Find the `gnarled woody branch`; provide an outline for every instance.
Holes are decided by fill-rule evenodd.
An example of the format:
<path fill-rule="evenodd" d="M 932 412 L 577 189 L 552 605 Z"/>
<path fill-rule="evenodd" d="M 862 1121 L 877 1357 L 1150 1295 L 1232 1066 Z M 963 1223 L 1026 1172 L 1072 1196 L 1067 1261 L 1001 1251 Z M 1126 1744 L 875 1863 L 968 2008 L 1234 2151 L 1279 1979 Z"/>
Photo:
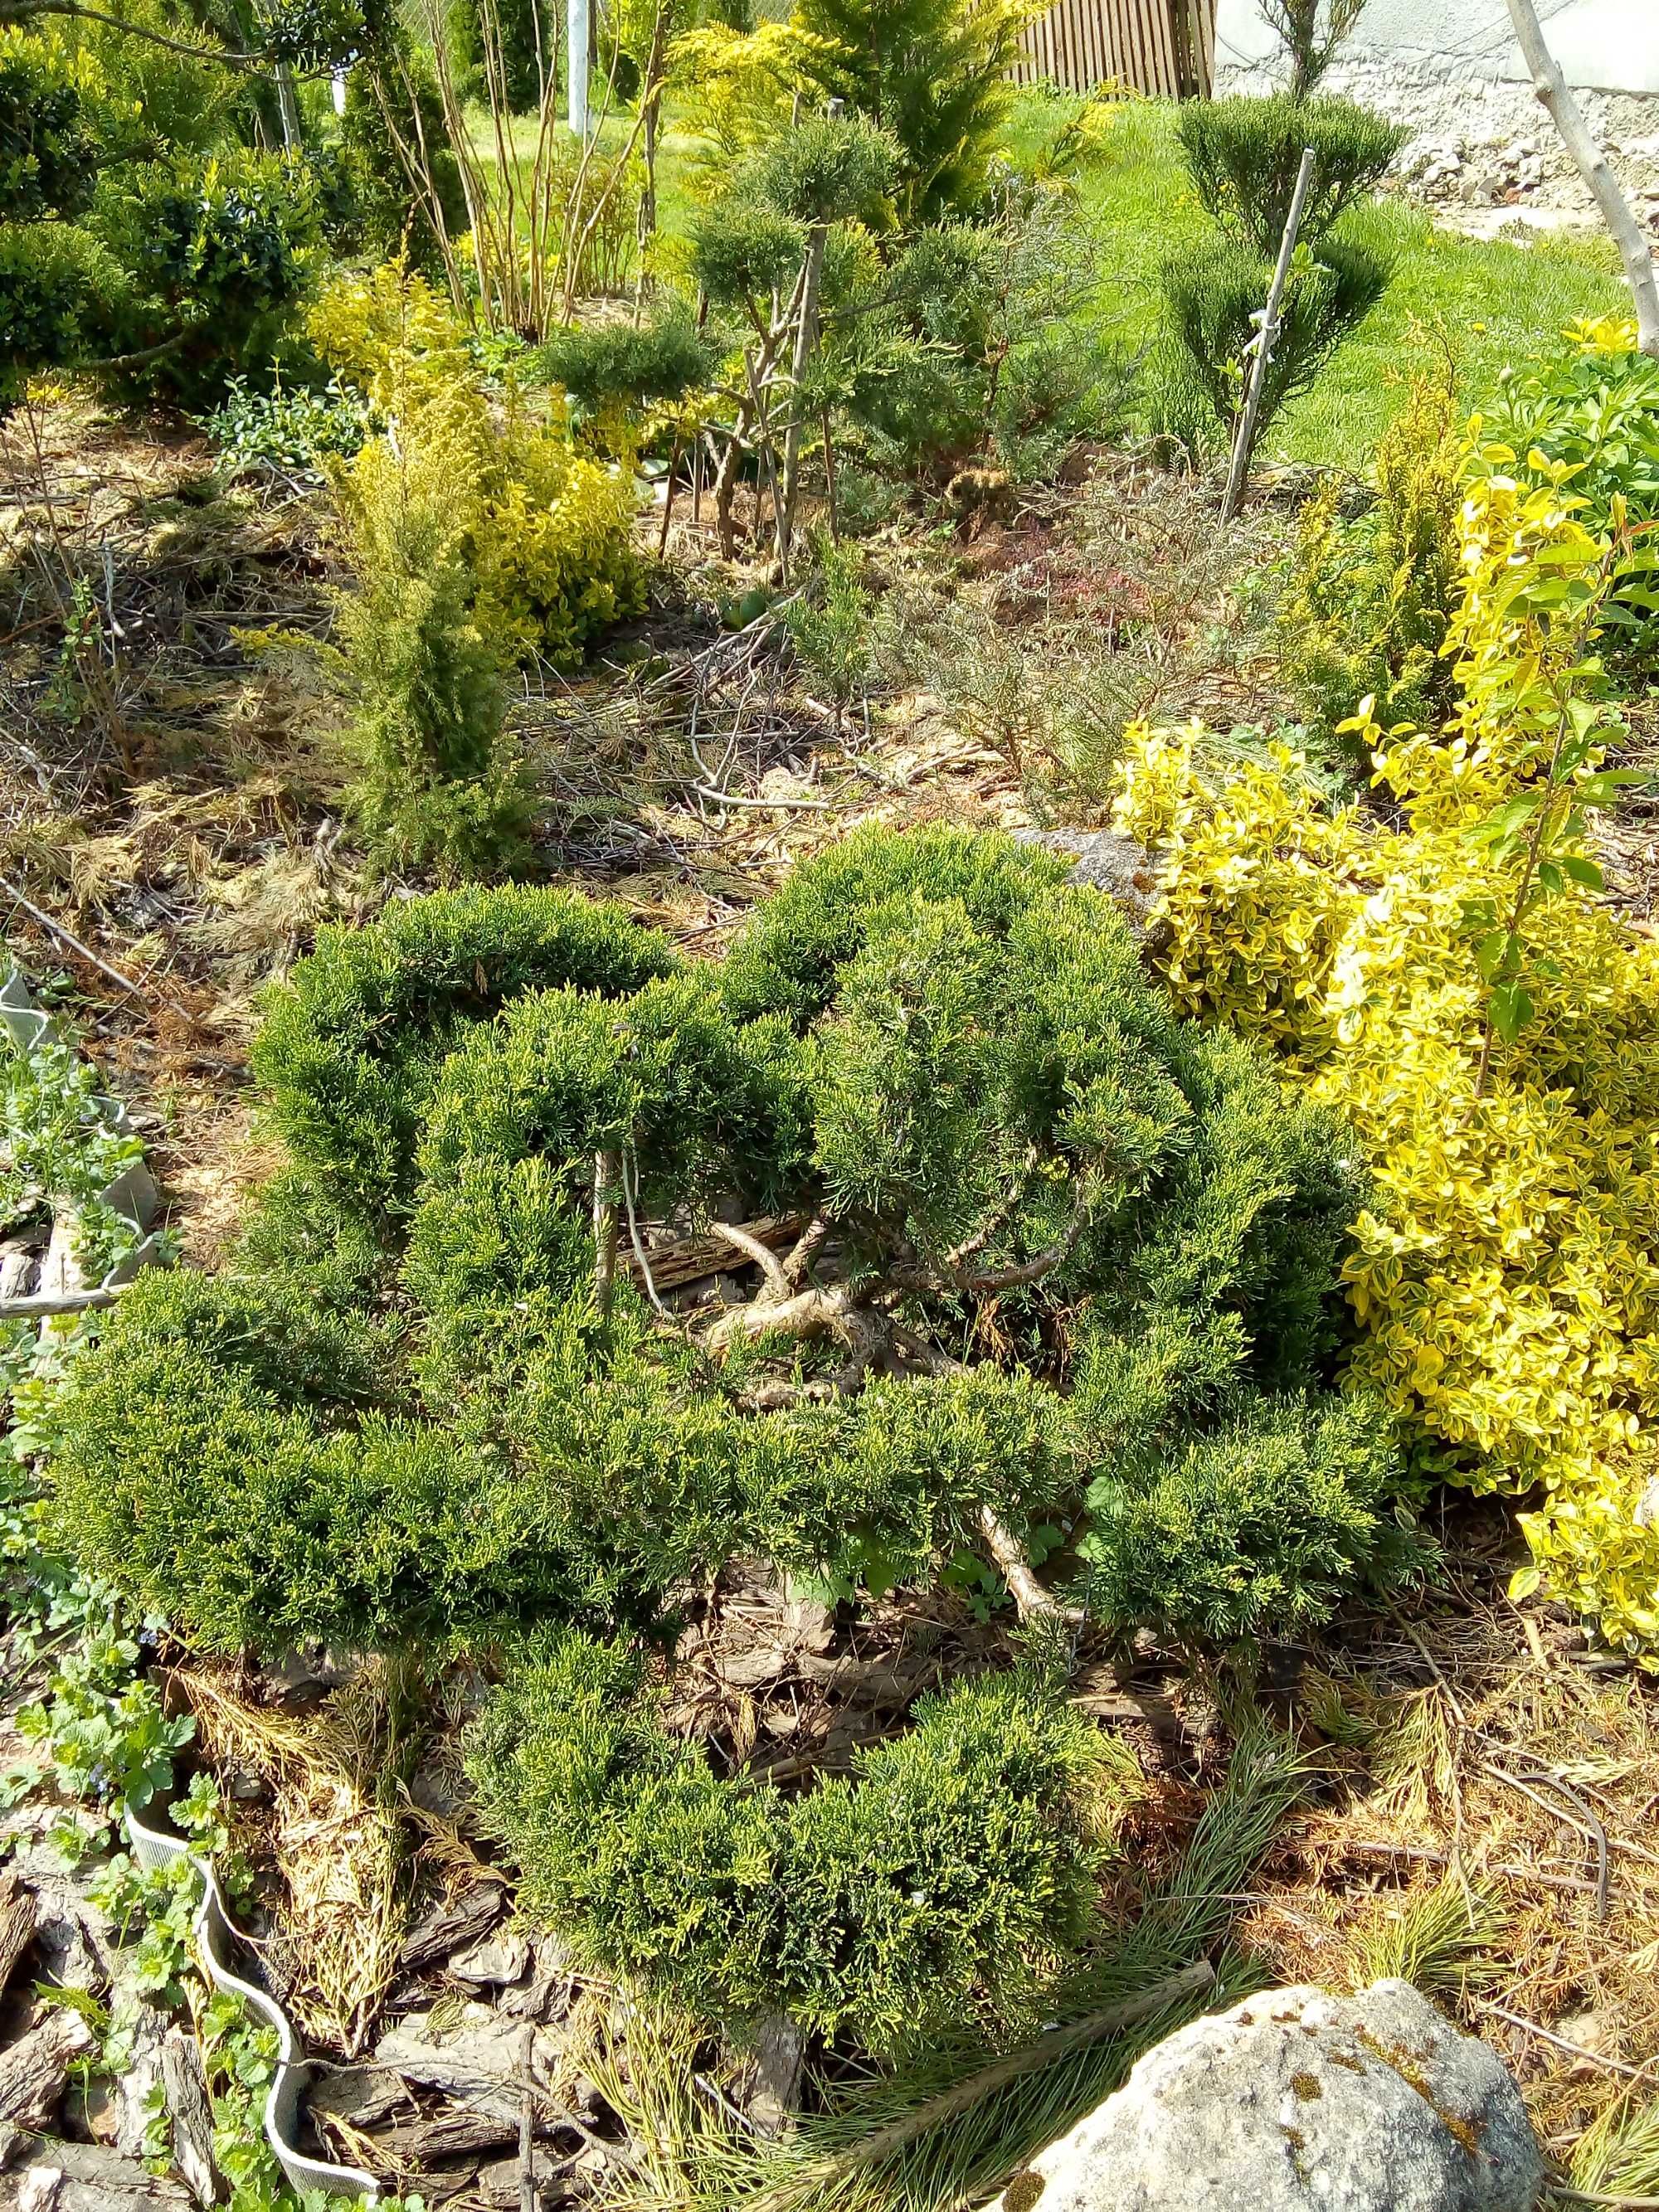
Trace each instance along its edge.
<path fill-rule="evenodd" d="M 763 1269 L 767 1287 L 756 1299 L 723 1312 L 708 1334 L 707 1345 L 713 1352 L 774 1333 L 799 1338 L 833 1334 L 849 1346 L 852 1356 L 836 1382 L 839 1390 L 854 1389 L 880 1346 L 898 1349 L 911 1366 L 935 1375 L 962 1374 L 964 1366 L 887 1316 L 875 1315 L 851 1285 L 839 1285 L 787 1294 L 790 1261 L 782 1262 L 757 1240 L 730 1224 L 714 1224 L 715 1233 Z M 1022 1621 L 1042 1618 L 1080 1627 L 1085 1617 L 1080 1608 L 1066 1607 L 1040 1581 L 1020 1541 L 991 1505 L 983 1504 L 976 1514 L 981 1536 L 994 1565 L 1002 1574 Z M 1057 1265 L 1081 1234 L 1092 1212 L 1087 1199 L 1081 1200 L 1063 1237 L 1033 1261 L 994 1273 L 989 1279 L 1000 1282 L 1035 1280 Z M 803 1394 L 792 1384 L 755 1393 L 757 1410 L 796 1402 Z M 815 1220 L 796 1249 L 799 1254 L 821 1223 Z"/>
<path fill-rule="evenodd" d="M 1064 1263 L 1093 1221 L 1100 1185 L 1097 1176 L 1085 1177 L 1072 1213 L 1060 1236 L 1036 1255 L 1024 1261 L 990 1268 L 966 1269 L 958 1264 L 961 1256 L 981 1246 L 1001 1224 L 996 1214 L 984 1227 L 934 1267 L 922 1262 L 898 1262 L 889 1267 L 890 1279 L 902 1288 L 968 1296 L 987 1296 L 1039 1282 Z M 1006 1214 L 1012 1214 L 1021 1194 L 1016 1193 L 1006 1203 Z"/>
<path fill-rule="evenodd" d="M 834 1334 L 850 1342 L 854 1333 L 850 1320 L 860 1301 L 849 1285 L 841 1285 L 824 1289 L 810 1288 L 780 1302 L 761 1300 L 729 1309 L 714 1322 L 707 1340 L 711 1349 L 722 1350 L 738 1341 L 775 1333 L 799 1337 Z"/>

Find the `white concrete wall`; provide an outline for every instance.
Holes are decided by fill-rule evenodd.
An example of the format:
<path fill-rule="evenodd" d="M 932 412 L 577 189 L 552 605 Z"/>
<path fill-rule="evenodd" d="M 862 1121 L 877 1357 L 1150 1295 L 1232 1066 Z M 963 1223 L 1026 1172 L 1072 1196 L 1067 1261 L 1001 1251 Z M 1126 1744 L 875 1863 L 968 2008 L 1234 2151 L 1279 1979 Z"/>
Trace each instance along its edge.
<path fill-rule="evenodd" d="M 1379 69 L 1395 69 L 1404 80 L 1426 80 L 1492 94 L 1497 105 L 1508 109 L 1516 92 L 1531 100 L 1531 90 L 1504 0 L 1370 0 L 1337 64 L 1331 88 L 1373 80 Z M 1540 21 L 1569 83 L 1595 92 L 1659 96 L 1659 0 L 1540 0 Z M 1217 13 L 1217 92 L 1257 83 L 1279 50 L 1255 0 L 1218 0 Z"/>

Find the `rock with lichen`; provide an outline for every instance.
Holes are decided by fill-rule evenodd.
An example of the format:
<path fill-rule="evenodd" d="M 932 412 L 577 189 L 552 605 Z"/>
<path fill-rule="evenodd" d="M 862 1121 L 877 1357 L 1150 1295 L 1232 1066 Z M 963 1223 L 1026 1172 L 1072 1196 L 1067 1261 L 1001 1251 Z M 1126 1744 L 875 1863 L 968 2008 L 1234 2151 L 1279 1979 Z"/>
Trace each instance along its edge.
<path fill-rule="evenodd" d="M 998 2209 L 1001 2212 L 1532 2212 L 1543 2183 L 1543 2164 L 1513 2077 L 1486 2044 L 1460 2033 L 1408 1983 L 1385 1979 L 1350 1997 L 1306 1986 L 1268 1991 L 1177 2032 L 1142 2058 L 1124 2086 L 1010 2180 Z"/>

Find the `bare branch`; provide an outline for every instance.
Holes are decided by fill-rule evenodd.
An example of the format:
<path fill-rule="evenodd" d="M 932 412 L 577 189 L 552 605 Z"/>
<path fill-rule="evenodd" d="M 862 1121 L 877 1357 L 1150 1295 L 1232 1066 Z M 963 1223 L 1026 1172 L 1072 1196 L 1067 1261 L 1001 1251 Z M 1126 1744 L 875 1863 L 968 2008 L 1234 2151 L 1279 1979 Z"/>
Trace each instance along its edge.
<path fill-rule="evenodd" d="M 975 1256 L 1010 1220 L 1026 1194 L 1041 1155 L 1036 1144 L 1030 1145 L 1022 1163 L 1019 1180 L 982 1224 L 947 1255 L 944 1263 L 946 1270 L 959 1268 L 965 1261 Z"/>
<path fill-rule="evenodd" d="M 799 1287 L 813 1257 L 826 1240 L 830 1232 L 830 1224 L 823 1216 L 814 1216 L 781 1264 L 788 1288 L 793 1290 Z"/>
<path fill-rule="evenodd" d="M 765 1276 L 773 1302 L 781 1303 L 789 1297 L 792 1287 L 779 1257 L 762 1242 L 738 1225 L 714 1221 L 709 1223 L 711 1234 L 732 1246 L 759 1267 Z"/>
<path fill-rule="evenodd" d="M 995 1268 L 967 1271 L 953 1264 L 954 1255 L 949 1255 L 934 1268 L 919 1264 L 897 1263 L 888 1270 L 891 1280 L 904 1288 L 951 1294 L 986 1296 L 1037 1282 L 1065 1263 L 1093 1220 L 1098 1184 L 1092 1177 L 1086 1183 L 1061 1236 L 1029 1260 Z M 982 1233 L 988 1239 L 998 1224 L 994 1220 Z"/>
<path fill-rule="evenodd" d="M 657 1289 L 638 1225 L 635 1200 L 637 1165 L 630 1180 L 630 1158 L 625 1152 L 621 1158 L 621 1182 L 631 1244 L 635 1261 L 650 1303 L 659 1316 L 666 1321 L 672 1318 Z"/>
<path fill-rule="evenodd" d="M 149 43 L 198 61 L 264 72 L 271 70 L 276 58 L 269 52 L 244 52 L 177 40 L 139 24 L 80 3 L 80 0 L 0 0 L 0 27 L 25 27 L 42 16 L 66 16 L 100 24 Z"/>
<path fill-rule="evenodd" d="M 594 1293 L 596 1305 L 602 1318 L 608 1318 L 611 1309 L 618 1244 L 618 1223 L 613 1193 L 618 1179 L 617 1155 L 603 1149 L 594 1155 L 592 1195 L 592 1230 L 595 1249 Z"/>
<path fill-rule="evenodd" d="M 1003 1576 L 1022 1622 L 1038 1617 L 1061 1620 L 1073 1626 L 1081 1626 L 1085 1617 L 1081 1608 L 1064 1607 L 1038 1578 L 1021 1544 L 988 1503 L 979 1507 L 978 1525 L 992 1559 Z"/>
<path fill-rule="evenodd" d="M 113 1306 L 131 1285 L 121 1283 L 77 1291 L 27 1296 L 0 1302 L 0 1322 L 56 1317 Z"/>
<path fill-rule="evenodd" d="M 1592 194 L 1621 256 L 1636 310 L 1640 348 L 1645 353 L 1659 357 L 1659 276 L 1643 234 L 1597 140 L 1589 130 L 1559 65 L 1547 44 L 1532 0 L 1507 0 L 1510 15 L 1538 97 L 1550 116 Z"/>

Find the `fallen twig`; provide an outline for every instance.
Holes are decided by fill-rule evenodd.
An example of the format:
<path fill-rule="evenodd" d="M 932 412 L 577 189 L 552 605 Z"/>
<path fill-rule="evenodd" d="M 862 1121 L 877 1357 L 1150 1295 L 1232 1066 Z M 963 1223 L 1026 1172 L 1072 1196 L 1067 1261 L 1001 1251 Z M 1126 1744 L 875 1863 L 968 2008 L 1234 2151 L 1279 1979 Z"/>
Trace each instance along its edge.
<path fill-rule="evenodd" d="M 1645 2080 L 1659 2064 L 1659 2057 L 1639 2067 L 1604 2056 L 1563 2037 L 1519 2014 L 1514 2013 L 1483 1996 L 1483 2008 L 1528 2033 L 1563 2051 L 1597 2066 L 1634 2080 Z"/>
<path fill-rule="evenodd" d="M 124 1283 L 80 1291 L 31 1296 L 0 1302 L 0 1321 L 48 1318 L 112 1306 L 131 1285 Z"/>
<path fill-rule="evenodd" d="M 114 983 L 139 999 L 148 1000 L 151 995 L 144 988 L 107 963 L 59 922 L 28 899 L 9 879 L 0 878 L 0 890 L 13 900 L 17 907 Z M 173 1000 L 161 1000 L 173 1011 L 188 1018 L 186 1010 Z"/>

